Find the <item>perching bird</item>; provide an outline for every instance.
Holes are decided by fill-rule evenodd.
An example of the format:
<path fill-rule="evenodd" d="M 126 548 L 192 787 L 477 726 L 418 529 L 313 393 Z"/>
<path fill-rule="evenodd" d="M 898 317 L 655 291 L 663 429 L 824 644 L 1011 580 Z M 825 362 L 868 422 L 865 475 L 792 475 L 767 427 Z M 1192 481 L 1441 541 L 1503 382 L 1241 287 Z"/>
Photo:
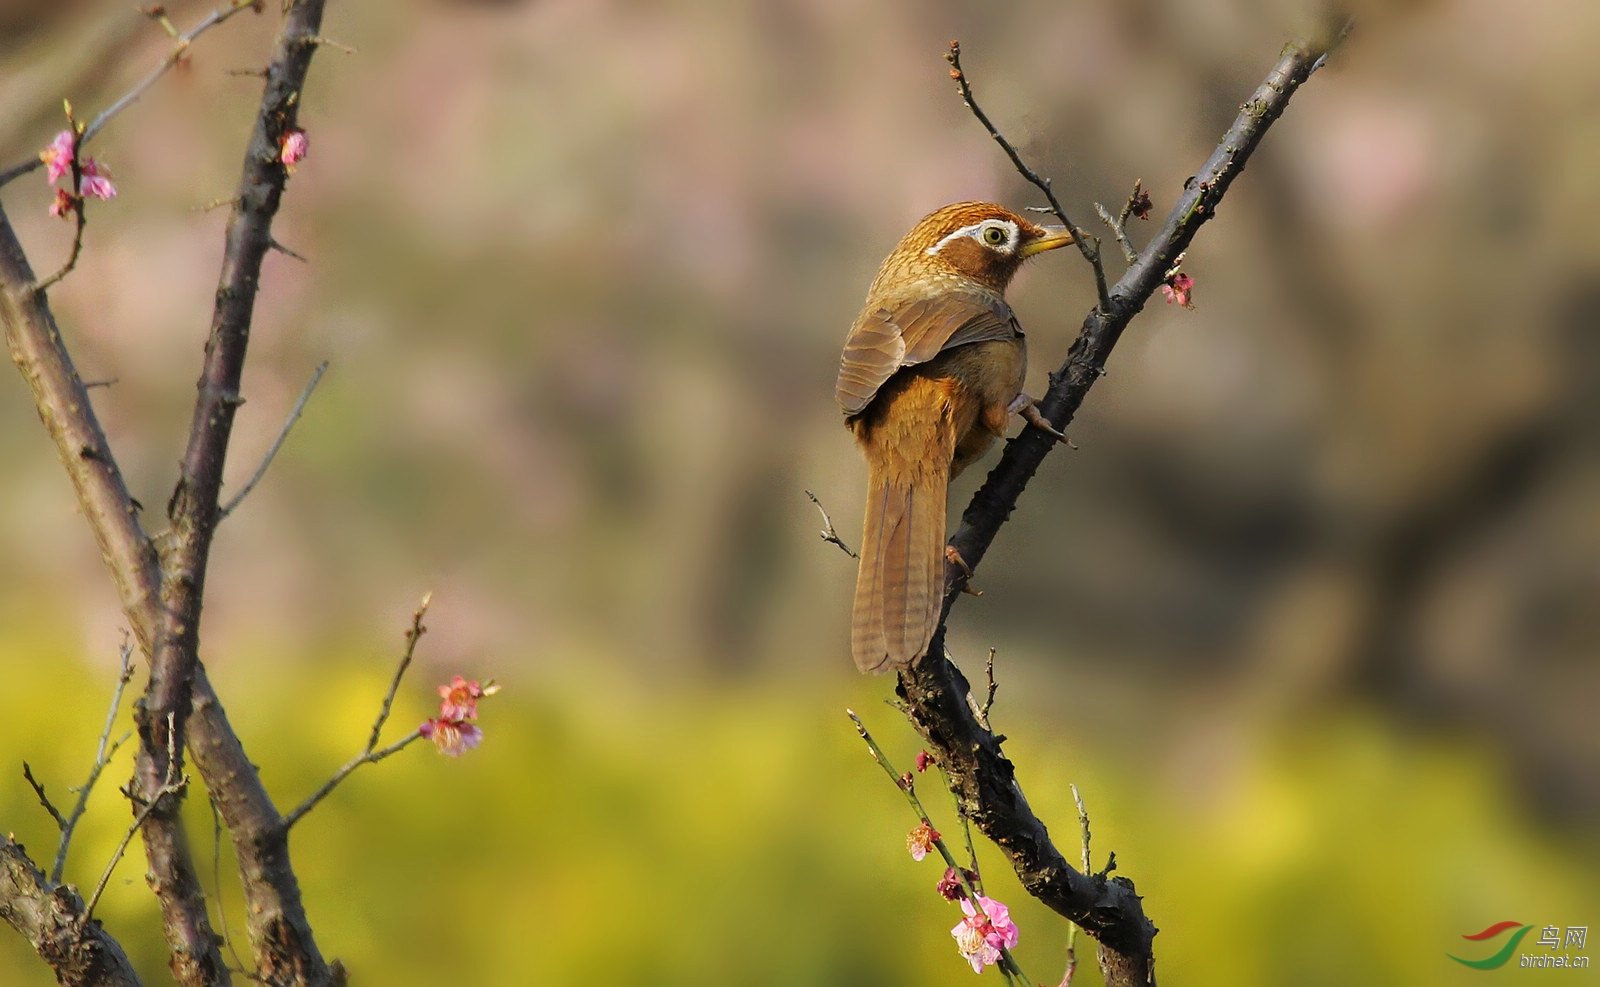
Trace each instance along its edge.
<path fill-rule="evenodd" d="M 1023 332 L 1002 295 L 1024 259 L 1074 241 L 1065 228 L 1038 226 L 994 203 L 964 202 L 940 208 L 919 222 L 884 261 L 845 343 L 837 385 L 838 402 L 868 461 L 870 473 L 852 623 L 852 652 L 860 670 L 874 673 L 905 666 L 925 652 L 939 620 L 943 585 L 948 480 L 982 455 L 1017 412 L 1059 437 L 1021 391 L 1027 362 Z"/>

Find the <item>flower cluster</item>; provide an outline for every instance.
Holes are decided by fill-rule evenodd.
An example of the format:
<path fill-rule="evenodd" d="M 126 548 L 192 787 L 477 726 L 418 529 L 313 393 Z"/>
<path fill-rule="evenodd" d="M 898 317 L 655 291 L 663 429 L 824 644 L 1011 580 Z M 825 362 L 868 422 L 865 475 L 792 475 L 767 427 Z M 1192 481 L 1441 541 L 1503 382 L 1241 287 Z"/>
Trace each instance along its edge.
<path fill-rule="evenodd" d="M 1019 938 L 1019 930 L 1009 916 L 1009 909 L 1003 904 L 980 894 L 976 896 L 977 906 L 970 897 L 961 899 L 961 906 L 965 916 L 951 931 L 959 950 L 972 966 L 975 972 L 981 973 L 985 966 L 999 963 L 1002 949 L 1014 948 Z"/>
<path fill-rule="evenodd" d="M 79 195 L 90 195 L 105 200 L 116 197 L 117 191 L 111 180 L 109 171 L 92 157 L 82 156 L 78 163 L 80 180 L 78 193 L 58 187 L 49 213 L 54 216 L 64 216 L 71 211 Z M 54 185 L 62 178 L 71 174 L 77 137 L 73 129 L 62 130 L 39 156 L 46 166 L 49 185 Z"/>
<path fill-rule="evenodd" d="M 440 752 L 450 756 L 458 756 L 482 743 L 483 731 L 474 722 L 477 718 L 477 703 L 479 698 L 492 695 L 499 689 L 492 681 L 482 686 L 475 680 L 467 680 L 458 675 L 448 684 L 437 687 L 441 699 L 439 716 L 425 721 L 418 729 L 422 736 L 433 741 Z"/>

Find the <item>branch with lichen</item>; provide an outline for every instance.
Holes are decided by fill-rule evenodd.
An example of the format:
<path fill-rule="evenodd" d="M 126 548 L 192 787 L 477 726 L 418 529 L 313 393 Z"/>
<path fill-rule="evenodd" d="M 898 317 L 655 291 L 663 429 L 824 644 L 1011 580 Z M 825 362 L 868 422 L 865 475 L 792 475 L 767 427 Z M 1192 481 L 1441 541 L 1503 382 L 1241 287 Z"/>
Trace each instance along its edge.
<path fill-rule="evenodd" d="M 975 714 L 968 680 L 944 654 L 945 619 L 1043 459 L 1057 442 L 1041 429 L 1026 429 L 1008 442 L 1000 460 L 971 501 L 950 544 L 965 565 L 947 564 L 942 620 L 925 656 L 900 672 L 897 690 L 909 719 L 945 769 L 962 812 L 1005 853 L 1028 892 L 1081 927 L 1098 942 L 1100 969 L 1107 985 L 1153 985 L 1155 931 L 1130 880 L 1109 876 L 1113 864 L 1097 875 L 1075 869 L 1053 845 L 1046 828 L 1029 807 L 997 735 Z M 1179 282 L 1181 256 L 1300 85 L 1319 67 L 1343 33 L 1322 43 L 1289 45 L 1196 176 L 1187 183 L 1163 225 L 1112 288 L 1097 284 L 1100 303 L 1086 315 L 1079 337 L 1056 372 L 1038 409 L 1057 430 L 1065 430 L 1090 387 L 1104 372 L 1105 361 L 1127 325 L 1163 283 L 1186 305 L 1192 281 Z M 959 47 L 953 45 L 950 58 L 967 104 L 1023 175 L 1055 202 L 1048 181 L 1031 171 L 975 105 L 958 63 Z M 1120 227 L 1139 202 L 1130 195 L 1130 205 L 1112 228 Z M 1097 250 L 1092 258 L 1100 278 Z"/>

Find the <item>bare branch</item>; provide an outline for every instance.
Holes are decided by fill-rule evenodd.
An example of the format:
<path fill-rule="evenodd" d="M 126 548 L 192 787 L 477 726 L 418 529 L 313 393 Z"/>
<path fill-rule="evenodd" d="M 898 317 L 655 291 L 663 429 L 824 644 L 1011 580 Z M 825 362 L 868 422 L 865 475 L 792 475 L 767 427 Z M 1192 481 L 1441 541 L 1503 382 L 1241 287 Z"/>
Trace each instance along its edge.
<path fill-rule="evenodd" d="M 68 822 L 49 799 L 43 785 L 33 776 L 30 763 L 23 761 L 23 776 L 35 793 L 37 798 L 41 805 L 53 819 L 60 830 L 64 830 Z"/>
<path fill-rule="evenodd" d="M 103 770 L 129 735 L 111 743 L 110 738 L 126 687 L 132 677 L 133 667 L 131 659 L 132 644 L 125 634 L 120 651 L 120 672 L 96 751 L 95 760 L 85 784 L 78 790 L 78 798 L 70 815 L 62 823 L 57 853 L 51 869 L 50 879 L 52 883 L 61 883 L 71 841 L 76 826 L 86 810 L 89 797 Z"/>
<path fill-rule="evenodd" d="M 835 530 L 830 517 L 817 496 L 809 490 L 804 490 L 806 495 L 818 509 L 823 519 L 824 527 L 819 534 L 823 541 L 835 545 L 851 558 L 859 559 L 858 553 L 851 549 L 840 537 Z"/>
<path fill-rule="evenodd" d="M 363 751 L 343 766 L 315 792 L 285 817 L 282 824 L 286 831 L 308 813 L 340 783 L 362 765 L 380 761 L 403 749 L 422 736 L 420 730 L 415 730 L 400 740 L 382 749 L 376 749 L 381 732 L 390 714 L 394 698 L 404 675 L 412 661 L 417 644 L 426 630 L 423 620 L 431 601 L 431 591 L 425 595 L 413 615 L 412 622 L 405 635 L 406 644 Z"/>
<path fill-rule="evenodd" d="M 263 477 L 294 426 L 303 412 L 312 394 L 330 365 L 325 359 L 320 362 L 302 392 L 277 436 L 254 473 L 237 494 L 218 510 L 217 519 L 219 523 L 233 512 Z"/>
<path fill-rule="evenodd" d="M 978 105 L 960 62 L 960 43 L 952 40 L 946 59 L 952 66 L 951 76 L 957 83 L 961 99 L 1006 154 L 1019 174 L 1042 191 L 1050 204 L 1051 210 L 1072 233 L 1079 250 L 1094 270 L 1101 309 L 1108 310 L 1110 303 L 1097 238 L 1091 238 L 1068 217 L 1053 191 L 1051 180 L 1041 176 L 1025 163 L 1015 148 L 998 130 Z"/>

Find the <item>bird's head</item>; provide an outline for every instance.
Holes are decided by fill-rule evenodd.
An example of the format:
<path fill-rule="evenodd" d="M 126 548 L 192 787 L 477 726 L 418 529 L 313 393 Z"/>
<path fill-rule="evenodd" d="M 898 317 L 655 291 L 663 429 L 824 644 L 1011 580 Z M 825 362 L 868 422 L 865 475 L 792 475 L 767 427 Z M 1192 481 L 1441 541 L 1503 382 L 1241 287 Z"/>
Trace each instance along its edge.
<path fill-rule="evenodd" d="M 1002 294 L 1022 262 L 1030 256 L 1074 242 L 1071 232 L 1060 226 L 1039 226 L 999 205 L 983 202 L 964 202 L 943 207 L 922 219 L 902 240 L 885 265 L 880 277 L 896 270 L 901 277 L 923 275 L 941 279 L 952 274 L 974 281 Z"/>

